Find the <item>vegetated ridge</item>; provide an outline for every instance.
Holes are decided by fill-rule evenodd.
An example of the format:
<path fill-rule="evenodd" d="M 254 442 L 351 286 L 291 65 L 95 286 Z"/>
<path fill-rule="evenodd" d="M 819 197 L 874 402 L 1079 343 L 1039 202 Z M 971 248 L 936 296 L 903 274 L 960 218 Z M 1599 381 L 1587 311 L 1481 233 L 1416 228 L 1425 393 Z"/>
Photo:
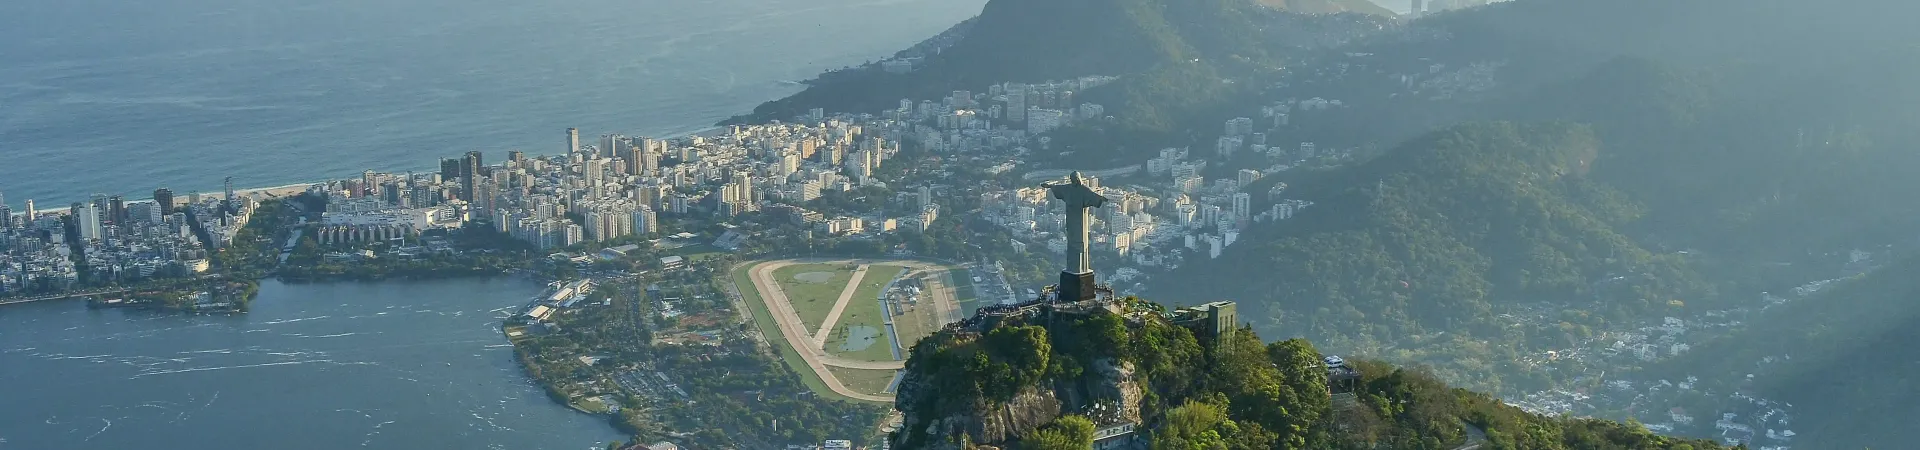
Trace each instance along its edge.
<path fill-rule="evenodd" d="M 731 121 L 788 119 L 815 107 L 840 112 L 872 112 L 893 107 L 902 98 L 934 98 L 955 90 L 978 90 L 1001 82 L 1037 82 L 1093 75 L 1125 75 L 1178 64 L 1215 64 L 1220 61 L 1266 61 L 1269 45 L 1265 42 L 1276 30 L 1269 30 L 1268 20 L 1283 9 L 1301 9 L 1313 13 L 1385 11 L 1364 0 L 1292 0 L 1270 7 L 1247 0 L 990 0 L 979 15 L 965 24 L 964 36 L 941 51 L 923 57 L 908 74 L 889 73 L 872 64 L 822 74 L 803 92 L 758 106 L 753 113 Z"/>
<path fill-rule="evenodd" d="M 904 425 L 891 439 L 897 449 L 1007 448 L 1061 450 L 1091 448 L 1097 431 L 1133 423 L 1135 443 L 1154 449 L 1451 449 L 1478 444 L 1490 449 L 1717 449 L 1713 442 L 1656 436 L 1637 426 L 1591 420 L 1532 416 L 1486 395 L 1448 387 L 1426 372 L 1369 361 L 1348 362 L 1355 377 L 1342 375 L 1330 383 L 1329 368 L 1313 345 L 1302 339 L 1265 343 L 1249 328 L 1212 331 L 1212 326 L 1173 321 L 1161 305 L 1129 298 L 1114 309 L 1076 305 L 1037 305 L 982 314 L 915 344 L 895 406 L 905 414 Z"/>

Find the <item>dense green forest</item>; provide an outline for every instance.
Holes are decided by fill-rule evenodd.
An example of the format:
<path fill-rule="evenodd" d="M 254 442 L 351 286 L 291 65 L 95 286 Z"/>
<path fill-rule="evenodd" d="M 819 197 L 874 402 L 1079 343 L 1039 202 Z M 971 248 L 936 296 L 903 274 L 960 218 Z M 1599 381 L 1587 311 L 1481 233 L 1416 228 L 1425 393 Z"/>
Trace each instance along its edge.
<path fill-rule="evenodd" d="M 1660 437 L 1632 424 L 1531 416 L 1485 395 L 1449 387 L 1429 373 L 1371 361 L 1353 362 L 1358 379 L 1333 381 L 1339 394 L 1330 393 L 1329 371 L 1312 343 L 1298 339 L 1266 343 L 1251 329 L 1232 330 L 1217 338 L 1168 321 L 1160 305 L 1127 298 L 1124 312 L 1070 312 L 1041 307 L 1039 314 L 1011 318 L 963 331 L 948 330 L 914 345 L 897 407 L 906 414 L 906 431 L 893 435 L 897 448 L 964 448 L 975 445 L 1045 449 L 1085 449 L 1091 446 L 1095 428 L 1137 420 L 1140 440 L 1152 449 L 1449 449 L 1471 444 L 1497 449 L 1719 449 L 1712 442 Z"/>

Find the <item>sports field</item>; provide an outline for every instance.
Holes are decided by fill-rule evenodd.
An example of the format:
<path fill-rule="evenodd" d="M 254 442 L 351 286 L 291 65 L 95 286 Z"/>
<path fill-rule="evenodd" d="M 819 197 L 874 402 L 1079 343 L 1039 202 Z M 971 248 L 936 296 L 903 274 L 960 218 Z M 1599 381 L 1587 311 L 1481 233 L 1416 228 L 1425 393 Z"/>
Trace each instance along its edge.
<path fill-rule="evenodd" d="M 892 394 L 882 392 L 892 379 L 892 373 L 904 367 L 905 348 L 940 328 L 946 321 L 959 319 L 946 265 L 914 260 L 817 260 L 750 261 L 736 268 L 732 277 L 763 335 L 778 348 L 788 365 L 800 373 L 808 386 L 824 394 L 869 401 L 886 401 Z M 927 287 L 914 302 L 899 301 L 883 305 L 881 297 L 888 284 L 904 274 Z M 889 328 L 887 305 L 898 305 Z M 894 341 L 900 341 L 903 351 L 895 352 Z"/>
<path fill-rule="evenodd" d="M 891 340 L 886 334 L 886 318 L 878 296 L 889 282 L 904 271 L 905 267 L 890 265 L 870 265 L 837 323 L 825 349 L 831 354 L 851 359 L 869 361 L 895 361 Z"/>
<path fill-rule="evenodd" d="M 791 301 L 794 309 L 809 332 L 817 332 L 855 272 L 855 268 L 847 264 L 796 264 L 775 269 L 773 273 L 775 280 Z"/>

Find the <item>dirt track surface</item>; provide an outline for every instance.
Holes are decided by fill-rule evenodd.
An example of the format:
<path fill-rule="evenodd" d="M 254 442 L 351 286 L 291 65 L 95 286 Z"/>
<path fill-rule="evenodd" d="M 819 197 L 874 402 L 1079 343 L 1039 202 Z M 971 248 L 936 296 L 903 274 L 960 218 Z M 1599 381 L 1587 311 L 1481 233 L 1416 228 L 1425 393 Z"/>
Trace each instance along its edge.
<path fill-rule="evenodd" d="M 785 342 L 795 350 L 828 388 L 838 394 L 855 399 L 879 402 L 893 402 L 893 397 L 860 393 L 849 388 L 829 370 L 828 366 L 858 369 L 885 370 L 896 370 L 904 367 L 904 361 L 874 362 L 848 360 L 827 354 L 822 345 L 817 345 L 794 309 L 786 294 L 779 286 L 773 274 L 778 268 L 801 263 L 834 262 L 851 262 L 846 260 L 830 261 L 806 260 L 777 260 L 760 263 L 750 268 L 749 278 L 777 325 Z M 826 323 L 831 324 L 835 319 L 829 318 Z M 822 327 L 823 333 L 828 328 Z"/>

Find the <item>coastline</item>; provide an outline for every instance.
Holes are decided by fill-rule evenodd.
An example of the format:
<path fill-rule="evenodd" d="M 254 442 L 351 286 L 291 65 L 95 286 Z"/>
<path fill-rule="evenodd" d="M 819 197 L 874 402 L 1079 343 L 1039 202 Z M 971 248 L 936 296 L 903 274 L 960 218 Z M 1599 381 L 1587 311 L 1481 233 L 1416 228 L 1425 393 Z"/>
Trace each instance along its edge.
<path fill-rule="evenodd" d="M 307 182 L 272 186 L 235 189 L 235 195 L 254 197 L 258 200 L 274 199 L 294 196 L 322 183 L 316 182 Z M 184 203 L 189 196 L 195 194 L 206 196 L 223 196 L 224 192 L 218 191 L 208 192 L 182 193 L 176 195 L 176 204 Z M 55 206 L 55 207 L 38 210 L 36 214 L 43 216 L 59 216 L 67 213 L 67 208 Z M 128 199 L 127 203 L 138 203 L 153 202 L 153 197 Z M 24 217 L 26 213 L 23 209 L 10 212 L 13 217 Z"/>
<path fill-rule="evenodd" d="M 310 183 L 299 183 L 276 186 L 236 189 L 234 194 L 242 196 L 253 196 L 264 195 L 270 198 L 287 197 L 297 195 L 316 185 L 320 185 L 319 181 Z M 201 192 L 200 195 L 223 195 L 223 192 Z M 145 201 L 153 201 L 150 197 Z"/>
<path fill-rule="evenodd" d="M 326 179 L 321 181 L 305 182 L 298 182 L 287 184 L 239 188 L 235 188 L 235 194 L 243 196 L 263 196 L 267 198 L 280 198 L 294 196 L 314 186 L 322 184 L 335 179 Z M 664 135 L 660 139 L 674 140 L 695 137 L 715 137 L 727 130 L 728 125 L 709 125 L 692 130 Z M 184 202 L 186 197 L 192 194 L 218 196 L 225 195 L 222 190 L 199 192 L 183 192 L 175 194 L 177 202 Z M 43 208 L 38 213 L 56 215 L 63 214 L 64 207 Z M 140 202 L 152 202 L 150 191 L 145 198 L 131 198 L 126 200 L 131 203 Z M 13 210 L 11 216 L 20 217 L 25 216 L 25 210 Z M 553 156 L 559 153 L 528 153 L 535 156 Z M 48 206 L 68 204 L 72 202 L 47 203 Z M 14 206 L 1 203 L 0 206 Z M 23 203 L 19 207 L 24 208 Z"/>

